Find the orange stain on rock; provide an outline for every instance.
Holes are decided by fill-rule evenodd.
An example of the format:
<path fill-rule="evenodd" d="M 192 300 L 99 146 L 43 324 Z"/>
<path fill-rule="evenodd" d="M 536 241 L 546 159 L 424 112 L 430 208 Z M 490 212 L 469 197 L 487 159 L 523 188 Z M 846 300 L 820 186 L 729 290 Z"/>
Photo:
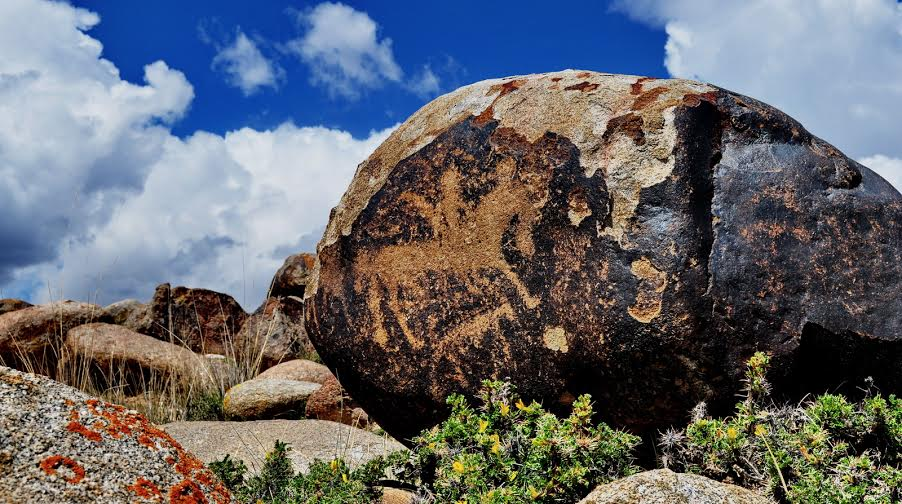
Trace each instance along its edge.
<path fill-rule="evenodd" d="M 153 483 L 145 478 L 139 477 L 135 482 L 135 483 L 127 487 L 128 490 L 134 493 L 139 497 L 150 500 L 161 501 L 162 499 L 162 493 L 158 487 Z"/>
<path fill-rule="evenodd" d="M 79 464 L 70 458 L 58 455 L 54 455 L 46 458 L 40 464 L 41 469 L 48 475 L 57 475 L 60 468 L 65 468 L 73 474 L 67 476 L 60 475 L 67 483 L 76 484 L 82 481 L 85 476 L 85 469 Z"/>

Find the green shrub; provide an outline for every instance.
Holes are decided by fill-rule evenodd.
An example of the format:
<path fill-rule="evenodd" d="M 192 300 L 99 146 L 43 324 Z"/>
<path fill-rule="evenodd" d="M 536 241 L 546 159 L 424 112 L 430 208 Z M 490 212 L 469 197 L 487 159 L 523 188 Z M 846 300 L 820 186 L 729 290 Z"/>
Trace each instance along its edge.
<path fill-rule="evenodd" d="M 452 409 L 448 419 L 413 440 L 415 444 L 406 462 L 398 468 L 401 479 L 420 487 L 424 498 L 442 502 L 508 503 L 513 502 L 576 502 L 597 485 L 635 472 L 632 454 L 640 438 L 602 424 L 592 425 L 593 409 L 588 395 L 581 396 L 573 403 L 571 416 L 563 419 L 547 412 L 536 402 L 527 404 L 518 396 L 512 384 L 486 380 L 480 398 L 481 405 L 474 410 L 462 396 L 454 395 L 447 400 Z"/>
<path fill-rule="evenodd" d="M 218 389 L 211 389 L 189 396 L 186 406 L 185 420 L 190 421 L 216 421 L 225 419 L 222 407 L 223 401 L 223 393 Z"/>
<path fill-rule="evenodd" d="M 761 491 L 782 502 L 799 503 L 890 503 L 902 500 L 902 470 L 899 465 L 902 442 L 902 400 L 891 395 L 887 398 L 869 391 L 861 402 L 851 402 L 843 396 L 827 394 L 816 397 L 796 406 L 776 406 L 770 399 L 766 372 L 769 364 L 767 355 L 758 352 L 748 362 L 744 400 L 736 406 L 736 415 L 722 419 L 708 418 L 701 407 L 695 419 L 683 430 L 669 430 L 661 436 L 662 464 L 675 470 L 695 473 Z"/>
<path fill-rule="evenodd" d="M 242 470 L 225 459 L 214 464 L 213 469 L 242 502 L 376 503 L 381 494 L 378 486 L 390 479 L 397 485 L 417 489 L 419 503 L 474 502 L 487 503 L 576 502 L 597 485 L 636 472 L 631 455 L 640 438 L 604 425 L 592 425 L 593 412 L 589 396 L 582 396 L 574 402 L 572 414 L 563 420 L 546 411 L 537 403 L 526 404 L 508 383 L 486 381 L 480 398 L 481 405 L 475 409 L 459 394 L 447 399 L 452 411 L 447 420 L 413 440 L 414 446 L 410 452 L 396 452 L 386 457 L 380 457 L 352 472 L 339 459 L 331 462 L 315 461 L 307 474 L 291 474 L 286 445 L 278 443 L 258 476 L 244 479 Z"/>

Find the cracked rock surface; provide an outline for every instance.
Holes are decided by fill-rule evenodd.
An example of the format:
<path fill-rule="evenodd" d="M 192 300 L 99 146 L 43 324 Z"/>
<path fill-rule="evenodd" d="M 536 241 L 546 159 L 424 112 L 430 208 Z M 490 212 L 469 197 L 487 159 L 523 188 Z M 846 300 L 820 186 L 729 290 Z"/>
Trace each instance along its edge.
<path fill-rule="evenodd" d="M 808 132 L 791 117 L 758 101 L 707 84 L 677 79 L 661 80 L 572 70 L 479 82 L 438 98 L 407 119 L 361 166 L 331 217 L 304 294 L 307 332 L 322 358 L 367 412 L 395 438 L 405 439 L 442 419 L 449 393 L 475 394 L 484 378 L 510 379 L 524 395 L 562 411 L 581 393 L 591 393 L 604 420 L 641 432 L 684 421 L 687 411 L 703 399 L 715 414 L 733 405 L 746 359 L 757 349 L 773 353 L 773 380 L 778 394 L 792 396 L 831 389 L 843 383 L 852 389 L 870 374 L 885 391 L 898 391 L 902 378 L 902 197 L 889 183 Z"/>

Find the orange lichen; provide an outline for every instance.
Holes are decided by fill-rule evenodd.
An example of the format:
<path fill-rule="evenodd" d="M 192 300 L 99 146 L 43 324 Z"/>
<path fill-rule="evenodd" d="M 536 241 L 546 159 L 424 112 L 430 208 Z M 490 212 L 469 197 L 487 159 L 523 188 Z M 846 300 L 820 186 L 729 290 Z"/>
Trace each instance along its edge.
<path fill-rule="evenodd" d="M 193 481 L 186 479 L 171 488 L 169 494 L 171 504 L 205 504 L 208 502 L 201 488 Z"/>
<path fill-rule="evenodd" d="M 587 81 L 584 81 L 577 84 L 565 87 L 564 90 L 575 90 L 583 92 L 587 92 L 595 90 L 599 87 L 599 83 L 591 83 Z"/>
<path fill-rule="evenodd" d="M 158 501 L 162 500 L 162 493 L 156 485 L 150 481 L 142 477 L 138 477 L 134 484 L 127 487 L 127 489 L 143 499 L 152 499 Z"/>
<path fill-rule="evenodd" d="M 59 470 L 64 467 L 73 474 L 67 475 L 60 475 L 67 483 L 76 484 L 82 481 L 85 476 L 85 469 L 79 464 L 70 458 L 58 455 L 54 455 L 48 457 L 39 463 L 41 468 L 47 475 L 57 475 Z"/>
<path fill-rule="evenodd" d="M 655 78 L 649 77 L 640 77 L 636 82 L 631 85 L 631 94 L 638 95 L 642 93 L 642 87 L 644 82 L 656 80 Z"/>
<path fill-rule="evenodd" d="M 70 421 L 67 425 L 67 430 L 71 432 L 79 434 L 92 441 L 98 442 L 102 441 L 102 437 L 100 433 L 94 431 L 75 421 Z"/>
<path fill-rule="evenodd" d="M 660 86 L 644 92 L 635 99 L 631 108 L 633 110 L 640 110 L 645 108 L 655 101 L 659 96 L 667 91 L 666 87 Z"/>

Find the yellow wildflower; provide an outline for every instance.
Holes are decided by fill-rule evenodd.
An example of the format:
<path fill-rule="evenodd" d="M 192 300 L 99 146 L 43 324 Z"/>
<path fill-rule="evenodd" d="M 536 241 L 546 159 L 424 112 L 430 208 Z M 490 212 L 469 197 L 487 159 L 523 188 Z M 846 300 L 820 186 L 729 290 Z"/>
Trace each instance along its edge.
<path fill-rule="evenodd" d="M 528 488 L 529 488 L 530 494 L 532 498 L 532 499 L 536 499 L 542 495 L 542 492 L 537 491 L 534 487 L 530 485 Z"/>
<path fill-rule="evenodd" d="M 527 407 L 523 401 L 522 399 L 518 399 L 518 400 L 515 405 L 517 408 L 518 409 L 522 411 L 527 409 Z"/>
<path fill-rule="evenodd" d="M 738 432 L 736 428 L 734 427 L 728 427 L 727 432 L 727 436 L 730 440 L 734 440 L 738 437 Z"/>
<path fill-rule="evenodd" d="M 461 461 L 457 460 L 453 462 L 452 467 L 453 471 L 459 474 L 463 474 L 465 471 L 465 467 L 464 465 Z"/>
<path fill-rule="evenodd" d="M 484 433 L 490 423 L 486 420 L 482 419 L 479 421 L 479 425 L 478 432 L 480 433 Z"/>
<path fill-rule="evenodd" d="M 502 416 L 507 416 L 510 410 L 509 406 L 505 403 L 501 403 L 500 410 Z"/>
<path fill-rule="evenodd" d="M 509 481 L 513 481 L 516 477 L 518 475 L 518 471 L 512 471 L 509 476 Z"/>
<path fill-rule="evenodd" d="M 344 483 L 348 483 L 348 477 L 347 473 L 342 473 L 342 479 Z"/>
<path fill-rule="evenodd" d="M 330 467 L 332 471 L 336 471 L 338 468 L 339 463 L 337 459 L 333 459 L 330 463 Z"/>
<path fill-rule="evenodd" d="M 760 424 L 756 426 L 754 432 L 755 435 L 761 437 L 767 435 L 767 430 L 765 426 Z"/>

